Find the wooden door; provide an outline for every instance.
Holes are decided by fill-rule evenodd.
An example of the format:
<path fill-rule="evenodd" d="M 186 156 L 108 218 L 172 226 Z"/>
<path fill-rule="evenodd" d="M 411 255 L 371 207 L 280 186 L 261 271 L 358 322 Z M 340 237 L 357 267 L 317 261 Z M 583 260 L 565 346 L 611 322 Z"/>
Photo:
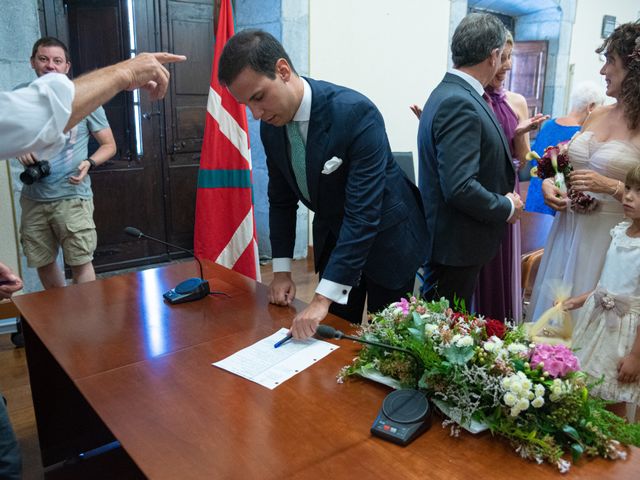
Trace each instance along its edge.
<path fill-rule="evenodd" d="M 99 272 L 167 260 L 174 251 L 154 242 L 133 239 L 122 232 L 125 226 L 134 226 L 151 236 L 192 249 L 196 185 L 213 53 L 213 0 L 135 0 L 42 0 L 41 21 L 45 34 L 55 36 L 69 44 L 74 75 L 123 60 L 138 52 L 167 50 L 186 54 L 190 60 L 182 65 L 168 67 L 172 75 L 169 94 L 162 102 L 150 102 L 145 94 L 140 95 L 138 104 L 132 92 L 123 92 L 104 106 L 118 147 L 117 155 L 91 174 L 93 188 L 98 241 L 94 264 Z"/>
<path fill-rule="evenodd" d="M 158 146 L 162 124 L 155 114 L 140 121 L 136 130 L 135 108 L 140 114 L 159 111 L 159 105 L 150 103 L 143 94 L 137 108 L 133 92 L 122 92 L 104 106 L 109 121 L 117 144 L 117 154 L 91 174 L 98 239 L 98 247 L 95 253 L 94 264 L 97 271 L 106 271 L 142 263 L 149 263 L 166 258 L 166 248 L 160 244 L 132 239 L 123 234 L 125 226 L 134 226 L 151 236 L 165 238 L 165 215 L 163 201 L 161 150 Z M 131 39 L 129 33 L 129 15 L 126 2 L 119 0 L 66 0 L 70 47 L 72 59 L 73 71 L 76 76 L 99 67 L 115 63 L 129 57 L 131 53 Z M 138 52 L 153 49 L 153 38 L 149 38 L 145 22 L 133 29 Z M 134 2 L 137 6 L 133 12 L 137 19 L 145 19 L 144 2 Z"/>
<path fill-rule="evenodd" d="M 166 109 L 164 123 L 166 135 L 163 145 L 166 161 L 163 167 L 165 190 L 164 202 L 166 213 L 168 241 L 189 249 L 193 248 L 193 238 L 197 179 L 204 129 L 213 55 L 214 33 L 213 20 L 215 3 L 211 0 L 161 0 L 162 33 L 162 50 L 183 54 L 188 57 L 188 61 L 174 66 L 169 92 L 165 101 Z"/>
<path fill-rule="evenodd" d="M 512 69 L 505 81 L 506 88 L 524 96 L 527 102 L 530 116 L 543 112 L 543 102 L 548 44 L 547 41 L 519 41 L 515 43 L 512 55 Z"/>

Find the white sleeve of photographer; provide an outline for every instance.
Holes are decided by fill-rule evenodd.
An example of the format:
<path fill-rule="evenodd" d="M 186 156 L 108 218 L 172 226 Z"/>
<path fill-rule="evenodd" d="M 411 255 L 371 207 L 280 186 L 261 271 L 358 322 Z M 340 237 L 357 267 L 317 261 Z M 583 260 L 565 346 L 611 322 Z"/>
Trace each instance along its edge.
<path fill-rule="evenodd" d="M 66 136 L 63 132 L 71 114 L 72 103 L 74 95 L 74 85 L 65 75 L 50 73 L 39 78 L 26 87 L 9 92 L 0 92 L 0 159 L 13 157 L 33 151 L 38 159 L 47 159 L 59 152 L 65 144 Z"/>

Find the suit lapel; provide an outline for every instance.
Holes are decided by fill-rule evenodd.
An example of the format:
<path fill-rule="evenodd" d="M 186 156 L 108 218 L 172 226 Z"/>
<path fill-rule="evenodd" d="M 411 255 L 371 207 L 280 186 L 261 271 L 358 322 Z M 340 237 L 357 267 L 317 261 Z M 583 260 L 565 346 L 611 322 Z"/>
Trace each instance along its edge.
<path fill-rule="evenodd" d="M 325 89 L 317 82 L 311 79 L 304 77 L 311 87 L 312 93 L 312 104 L 307 138 L 306 149 L 307 183 L 309 191 L 310 199 L 312 205 L 318 205 L 318 192 L 319 180 L 326 156 L 327 146 L 329 137 L 328 132 L 330 127 L 329 108 L 329 104 Z"/>
<path fill-rule="evenodd" d="M 465 81 L 459 77 L 453 74 L 447 73 L 445 78 L 463 87 L 480 105 L 488 115 L 499 134 L 509 164 L 515 173 L 515 167 L 511 158 L 510 148 L 503 129 L 498 120 L 494 112 L 484 98 L 480 95 Z"/>

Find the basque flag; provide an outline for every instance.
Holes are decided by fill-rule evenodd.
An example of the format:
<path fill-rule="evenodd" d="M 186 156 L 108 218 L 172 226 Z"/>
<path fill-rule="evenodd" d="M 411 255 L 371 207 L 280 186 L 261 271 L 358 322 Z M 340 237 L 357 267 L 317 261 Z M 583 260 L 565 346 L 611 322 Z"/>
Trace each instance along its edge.
<path fill-rule="evenodd" d="M 230 0 L 221 0 L 217 29 L 204 135 L 198 179 L 195 220 L 194 249 L 196 256 L 209 259 L 254 279 L 260 280 L 259 260 L 253 206 L 251 160 L 247 121 L 245 107 L 237 102 L 227 90 L 218 83 L 218 62 L 224 46 L 233 33 L 233 19 Z"/>

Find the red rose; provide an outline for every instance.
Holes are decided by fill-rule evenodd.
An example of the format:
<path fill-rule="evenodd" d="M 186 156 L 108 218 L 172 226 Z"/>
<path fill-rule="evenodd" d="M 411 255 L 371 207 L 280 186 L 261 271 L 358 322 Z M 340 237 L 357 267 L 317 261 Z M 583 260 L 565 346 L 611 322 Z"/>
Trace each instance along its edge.
<path fill-rule="evenodd" d="M 497 320 L 491 319 L 486 322 L 485 329 L 488 338 L 495 336 L 501 339 L 503 338 L 506 330 L 505 324 Z"/>

